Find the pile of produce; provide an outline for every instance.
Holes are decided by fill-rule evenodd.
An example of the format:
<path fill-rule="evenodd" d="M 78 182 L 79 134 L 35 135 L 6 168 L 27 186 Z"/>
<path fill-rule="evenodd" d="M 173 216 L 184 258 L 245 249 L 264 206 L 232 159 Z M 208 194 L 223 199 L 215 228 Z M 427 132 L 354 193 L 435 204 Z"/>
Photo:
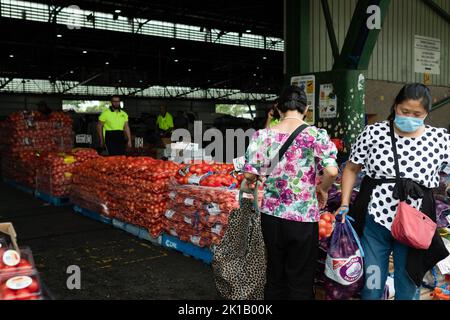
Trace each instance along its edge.
<path fill-rule="evenodd" d="M 35 111 L 23 111 L 11 114 L 4 123 L 3 128 L 5 135 L 2 142 L 8 146 L 9 152 L 14 153 L 22 151 L 48 152 L 49 151 L 69 151 L 73 145 L 72 119 L 63 112 L 53 112 L 49 117 Z"/>
<path fill-rule="evenodd" d="M 83 208 L 106 215 L 113 218 L 147 228 L 153 237 L 160 236 L 162 229 L 162 216 L 166 210 L 168 198 L 168 183 L 170 178 L 175 176 L 179 168 L 178 164 L 168 161 L 164 161 L 146 157 L 138 157 L 134 158 L 122 156 L 114 157 L 100 158 L 89 161 L 76 168 L 73 177 L 73 186 L 71 192 L 71 202 Z"/>
<path fill-rule="evenodd" d="M 180 169 L 176 177 L 178 183 L 184 185 L 189 184 L 194 185 L 198 185 L 206 187 L 225 187 L 231 189 L 239 189 L 241 183 L 244 178 L 243 174 L 235 171 L 233 164 L 225 164 L 201 162 L 203 163 L 194 163 L 183 165 Z"/>
<path fill-rule="evenodd" d="M 70 117 L 62 112 L 54 112 L 48 116 L 35 111 L 24 111 L 11 114 L 0 126 L 1 139 L 2 173 L 3 176 L 27 187 L 35 189 L 36 185 L 36 174 L 38 154 L 48 152 L 66 152 L 71 150 L 73 143 L 72 121 Z"/>
<path fill-rule="evenodd" d="M 29 188 L 34 189 L 36 182 L 37 156 L 35 152 L 31 151 L 19 151 L 14 153 L 3 153 L 2 158 L 2 176 L 13 181 Z"/>
<path fill-rule="evenodd" d="M 319 240 L 328 238 L 332 235 L 335 219 L 335 218 L 334 214 L 328 212 L 324 212 L 326 213 L 321 214 L 319 224 Z"/>
<path fill-rule="evenodd" d="M 207 187 L 192 185 L 180 185 L 175 180 L 170 185 L 169 194 L 170 200 L 168 204 L 167 210 L 164 215 L 164 229 L 167 233 L 176 237 L 183 241 L 190 242 L 201 247 L 208 247 L 214 244 L 219 244 L 223 236 L 228 223 L 228 218 L 231 211 L 239 207 L 238 200 L 238 191 L 225 188 Z"/>
<path fill-rule="evenodd" d="M 89 160 L 99 157 L 97 152 L 92 149 L 74 149 L 69 153 L 62 153 L 52 152 L 40 154 L 39 157 L 38 166 L 36 174 L 36 190 L 55 197 L 69 197 L 72 180 L 72 173 L 76 167 Z"/>

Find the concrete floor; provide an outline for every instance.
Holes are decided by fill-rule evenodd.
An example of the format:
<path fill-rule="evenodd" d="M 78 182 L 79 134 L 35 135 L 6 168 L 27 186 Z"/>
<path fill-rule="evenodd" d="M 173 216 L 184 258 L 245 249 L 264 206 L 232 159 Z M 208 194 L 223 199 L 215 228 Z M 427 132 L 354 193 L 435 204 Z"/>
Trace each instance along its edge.
<path fill-rule="evenodd" d="M 29 195 L 0 183 L 0 222 L 12 222 L 18 235 L 19 246 L 29 246 L 32 250 L 37 267 L 43 281 L 55 299 L 178 299 L 211 300 L 217 298 L 211 267 L 201 262 L 134 237 L 122 231 L 78 215 L 73 212 L 71 207 L 52 207 Z M 69 276 L 66 269 L 72 265 L 80 266 L 81 272 L 81 290 L 69 290 L 66 283 Z"/>

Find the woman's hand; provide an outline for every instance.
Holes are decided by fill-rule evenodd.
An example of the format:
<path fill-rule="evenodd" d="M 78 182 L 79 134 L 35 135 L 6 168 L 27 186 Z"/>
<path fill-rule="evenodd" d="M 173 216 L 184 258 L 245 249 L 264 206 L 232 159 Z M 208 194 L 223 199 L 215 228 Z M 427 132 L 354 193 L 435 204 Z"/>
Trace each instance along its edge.
<path fill-rule="evenodd" d="M 327 191 L 323 190 L 319 185 L 316 189 L 317 196 L 319 204 L 319 208 L 322 209 L 323 209 L 326 207 L 328 199 L 328 189 Z"/>
<path fill-rule="evenodd" d="M 342 223 L 345 223 L 346 215 L 348 214 L 349 210 L 349 206 L 347 205 L 341 205 L 341 207 L 336 210 L 335 215 L 335 216 L 340 215 L 342 216 Z"/>
<path fill-rule="evenodd" d="M 246 181 L 246 185 L 248 189 L 253 191 L 255 189 L 256 185 L 256 180 L 257 182 L 259 178 L 257 175 L 249 173 L 244 173 L 244 177 Z"/>

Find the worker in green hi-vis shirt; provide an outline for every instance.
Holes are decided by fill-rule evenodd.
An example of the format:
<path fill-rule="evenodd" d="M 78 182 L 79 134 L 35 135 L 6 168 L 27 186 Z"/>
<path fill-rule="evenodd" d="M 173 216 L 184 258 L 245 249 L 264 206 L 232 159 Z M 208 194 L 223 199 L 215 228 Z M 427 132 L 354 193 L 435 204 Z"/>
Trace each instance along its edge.
<path fill-rule="evenodd" d="M 173 118 L 171 114 L 167 111 L 167 107 L 165 106 L 161 106 L 160 109 L 160 114 L 158 115 L 156 124 L 158 128 L 159 133 L 161 137 L 170 137 L 172 132 L 174 128 Z"/>
<path fill-rule="evenodd" d="M 100 114 L 97 129 L 98 134 L 101 147 L 107 146 L 106 147 L 109 156 L 126 155 L 126 147 L 131 148 L 132 146 L 130 129 L 128 123 L 128 114 L 122 110 L 120 104 L 121 100 L 119 96 L 113 96 L 111 100 L 111 106 Z"/>
<path fill-rule="evenodd" d="M 276 100 L 273 105 L 268 108 L 266 117 L 265 128 L 270 128 L 276 125 L 280 122 L 280 114 L 277 108 L 278 100 Z"/>

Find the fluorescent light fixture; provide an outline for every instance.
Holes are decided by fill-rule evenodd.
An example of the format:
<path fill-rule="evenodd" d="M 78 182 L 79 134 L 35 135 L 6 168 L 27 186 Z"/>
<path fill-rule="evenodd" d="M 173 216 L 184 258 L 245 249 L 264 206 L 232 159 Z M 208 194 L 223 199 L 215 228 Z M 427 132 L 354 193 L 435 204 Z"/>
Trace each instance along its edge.
<path fill-rule="evenodd" d="M 169 48 L 172 50 L 173 50 L 177 49 L 174 47 Z"/>
<path fill-rule="evenodd" d="M 59 38 L 62 38 L 62 35 L 61 34 L 57 34 L 58 39 Z"/>
<path fill-rule="evenodd" d="M 120 9 L 116 9 L 114 12 L 118 14 L 122 13 L 121 12 L 121 10 Z"/>
<path fill-rule="evenodd" d="M 83 54 L 86 54 L 88 52 L 85 50 L 84 49 Z"/>
<path fill-rule="evenodd" d="M 9 55 L 10 58 L 14 58 L 14 55 L 12 54 Z"/>

